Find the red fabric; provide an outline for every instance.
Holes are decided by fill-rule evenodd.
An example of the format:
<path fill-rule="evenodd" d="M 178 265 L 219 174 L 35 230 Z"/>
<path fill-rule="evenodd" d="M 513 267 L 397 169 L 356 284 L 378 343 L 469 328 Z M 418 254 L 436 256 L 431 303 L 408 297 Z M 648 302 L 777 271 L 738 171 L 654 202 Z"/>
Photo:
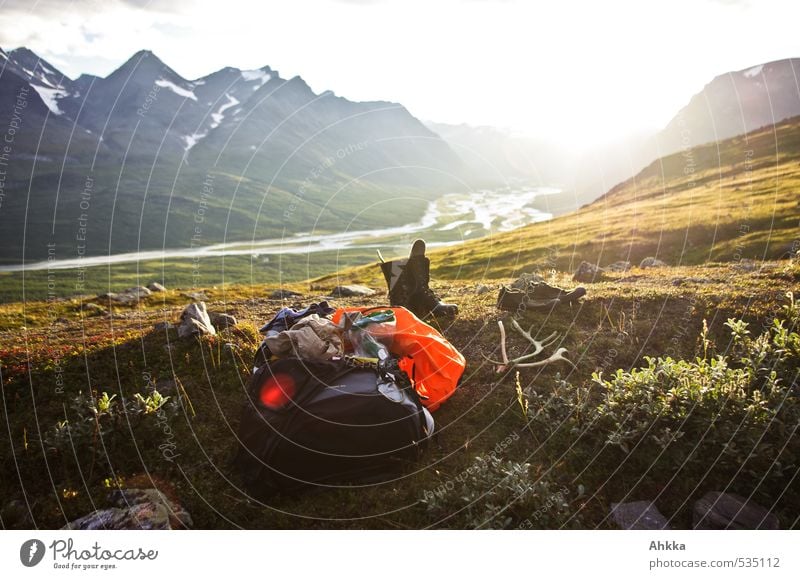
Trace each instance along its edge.
<path fill-rule="evenodd" d="M 339 322 L 344 312 L 358 311 L 362 312 L 381 310 L 393 310 L 397 325 L 385 324 L 391 334 L 385 342 L 392 353 L 401 358 L 400 366 L 414 382 L 415 389 L 422 399 L 423 405 L 431 411 L 435 410 L 455 392 L 459 380 L 465 369 L 465 359 L 461 353 L 435 329 L 417 318 L 413 313 L 403 307 L 338 308 L 332 317 L 335 323 Z M 381 326 L 372 326 L 369 332 L 378 339 L 381 339 Z"/>

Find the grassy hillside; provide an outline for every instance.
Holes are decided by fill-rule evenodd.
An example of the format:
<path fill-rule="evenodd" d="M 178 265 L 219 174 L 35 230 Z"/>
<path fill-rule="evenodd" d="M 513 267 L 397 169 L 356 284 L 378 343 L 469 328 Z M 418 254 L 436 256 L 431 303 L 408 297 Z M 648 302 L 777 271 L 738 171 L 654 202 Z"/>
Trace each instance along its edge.
<path fill-rule="evenodd" d="M 517 384 L 513 371 L 497 374 L 482 356 L 499 356 L 497 320 L 509 317 L 495 308 L 496 291 L 478 295 L 474 282 L 440 282 L 435 289 L 460 305 L 460 317 L 440 329 L 467 357 L 467 370 L 458 391 L 435 415 L 438 435 L 419 462 L 407 464 L 400 479 L 364 488 L 342 488 L 296 497 L 279 495 L 262 504 L 245 496 L 239 474 L 229 466 L 236 447 L 235 433 L 260 326 L 284 303 L 263 298 L 269 287 L 207 288 L 209 310 L 237 315 L 239 326 L 212 338 L 178 340 L 174 330 L 153 329 L 157 321 L 176 321 L 187 299 L 176 291 L 153 295 L 137 307 L 115 307 L 110 317 L 80 311 L 78 300 L 0 304 L 0 372 L 4 405 L 0 459 L 7 476 L 0 478 L 0 528 L 56 527 L 108 504 L 113 488 L 157 485 L 180 500 L 200 528 L 474 528 L 613 528 L 608 515 L 611 502 L 651 499 L 677 529 L 691 526 L 691 504 L 708 491 L 723 490 L 748 496 L 775 512 L 783 529 L 799 526 L 800 495 L 793 481 L 800 469 L 796 383 L 800 361 L 799 310 L 785 292 L 800 292 L 800 267 L 786 260 L 749 273 L 728 265 L 650 269 L 636 275 L 612 274 L 609 281 L 592 285 L 586 299 L 570 309 L 525 313 L 522 326 L 534 325 L 542 336 L 556 330 L 576 369 L 560 364 L 522 371 Z M 94 436 L 92 422 L 83 422 L 105 393 L 134 403 L 136 394 L 147 396 L 154 386 L 169 396 L 168 412 L 158 419 L 135 407 L 127 417 L 105 423 L 101 438 Z M 732 338 L 727 318 L 744 318 L 752 339 L 767 330 L 771 341 Z M 373 297 L 338 301 L 336 305 L 374 305 L 385 303 L 385 293 Z M 509 335 L 510 354 L 519 355 L 526 348 L 518 336 Z M 305 303 L 325 295 L 326 288 L 307 294 Z M 568 274 L 557 274 L 551 281 L 567 286 Z M 646 357 L 667 355 L 670 360 L 649 363 Z M 784 320 L 780 330 L 770 324 L 773 316 Z M 169 443 L 171 461 L 159 447 Z"/>
<path fill-rule="evenodd" d="M 466 243 L 430 254 L 435 276 L 450 279 L 490 279 L 515 275 L 521 271 L 550 270 L 572 271 L 583 260 L 603 266 L 622 260 L 637 264 L 645 257 L 654 256 L 672 265 L 692 265 L 710 262 L 773 259 L 789 256 L 800 244 L 800 117 L 740 137 L 698 147 L 657 160 L 634 177 L 616 186 L 602 197 L 574 213 L 507 233 Z M 343 279 L 354 278 L 378 281 L 377 268 L 366 267 L 336 274 Z"/>

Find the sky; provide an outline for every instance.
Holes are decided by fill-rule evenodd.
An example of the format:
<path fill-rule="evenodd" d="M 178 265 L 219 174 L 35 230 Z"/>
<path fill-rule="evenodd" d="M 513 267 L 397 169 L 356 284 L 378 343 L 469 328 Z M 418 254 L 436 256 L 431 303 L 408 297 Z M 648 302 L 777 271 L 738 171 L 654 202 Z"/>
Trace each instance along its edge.
<path fill-rule="evenodd" d="M 84 72 L 105 76 L 140 49 L 149 49 L 185 78 L 198 78 L 227 65 L 247 69 L 269 65 L 287 79 L 300 74 L 317 93 L 327 89 L 352 100 L 385 100 L 403 103 L 418 118 L 439 122 L 494 126 L 579 149 L 659 129 L 716 75 L 773 60 L 800 56 L 800 37 L 797 33 L 800 5 L 796 0 L 609 0 L 601 2 L 506 0 L 271 0 L 261 2 L 162 0 L 0 0 L 0 47 L 6 50 L 25 45 L 73 78 Z"/>

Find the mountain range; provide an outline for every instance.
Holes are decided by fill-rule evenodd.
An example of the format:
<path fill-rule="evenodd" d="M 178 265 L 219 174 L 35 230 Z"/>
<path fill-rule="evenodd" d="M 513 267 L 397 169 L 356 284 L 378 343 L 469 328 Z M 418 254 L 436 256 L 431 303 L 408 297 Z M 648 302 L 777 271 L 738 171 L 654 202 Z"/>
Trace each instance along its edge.
<path fill-rule="evenodd" d="M 518 181 L 562 186 L 565 195 L 542 197 L 542 209 L 558 215 L 577 209 L 663 156 L 752 131 L 800 114 L 799 59 L 785 59 L 714 77 L 659 133 L 639 136 L 571 158 L 546 141 L 521 137 L 494 128 L 421 122 L 400 104 L 389 102 L 353 102 L 328 91 L 317 94 L 298 76 L 286 80 L 268 65 L 253 71 L 227 67 L 195 80 L 184 79 L 150 51 L 139 51 L 105 78 L 84 74 L 73 80 L 25 47 L 0 54 L 0 135 L 6 148 L 0 147 L 0 263 L 114 253 L 279 237 L 307 231 L 328 232 L 401 225 L 418 219 L 429 200 L 446 191 Z"/>
<path fill-rule="evenodd" d="M 13 262 L 52 255 L 71 257 L 148 248 L 181 247 L 225 241 L 269 238 L 314 229 L 321 231 L 404 223 L 413 219 L 426 205 L 425 197 L 457 184 L 463 161 L 448 145 L 399 104 L 387 102 L 352 102 L 329 91 L 317 94 L 298 76 L 286 80 L 268 66 L 252 71 L 227 67 L 196 80 L 185 80 L 150 51 L 140 51 L 105 78 L 82 74 L 74 81 L 29 50 L 24 48 L 0 53 L 0 118 L 15 122 L 7 160 L 0 219 L 0 261 Z M 392 197 L 414 197 L 406 203 L 386 205 Z"/>

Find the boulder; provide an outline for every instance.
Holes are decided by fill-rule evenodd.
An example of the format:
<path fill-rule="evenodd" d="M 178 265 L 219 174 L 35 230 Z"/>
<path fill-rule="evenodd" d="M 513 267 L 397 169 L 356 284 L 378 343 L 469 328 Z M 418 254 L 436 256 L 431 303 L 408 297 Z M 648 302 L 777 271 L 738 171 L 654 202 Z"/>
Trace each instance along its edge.
<path fill-rule="evenodd" d="M 187 528 L 193 525 L 190 514 L 180 505 L 167 497 L 159 490 L 152 488 L 148 489 L 128 489 L 114 491 L 111 496 L 114 507 L 96 511 L 69 523 L 61 529 L 65 530 L 166 530 Z"/>
<path fill-rule="evenodd" d="M 513 282 L 510 286 L 511 288 L 520 290 L 524 290 L 532 283 L 539 283 L 544 281 L 543 277 L 537 274 L 533 273 L 522 273 L 518 279 Z"/>
<path fill-rule="evenodd" d="M 744 529 L 748 530 L 763 529 L 775 530 L 779 528 L 778 518 L 767 509 L 750 500 L 737 494 L 718 492 L 708 492 L 702 498 L 695 502 L 693 509 L 693 528 L 698 529 L 712 530 L 731 529 Z"/>
<path fill-rule="evenodd" d="M 291 290 L 283 289 L 277 289 L 270 293 L 269 296 L 270 299 L 278 300 L 295 298 L 302 297 L 302 294 Z"/>
<path fill-rule="evenodd" d="M 233 316 L 226 313 L 210 313 L 209 316 L 212 323 L 214 327 L 218 330 L 220 330 L 231 327 L 235 327 L 237 324 L 237 319 Z"/>
<path fill-rule="evenodd" d="M 605 269 L 608 271 L 618 273 L 623 273 L 629 271 L 631 268 L 631 263 L 628 261 L 618 261 L 608 265 Z"/>
<path fill-rule="evenodd" d="M 585 283 L 600 281 L 603 277 L 604 270 L 596 265 L 583 260 L 574 273 L 573 278 L 574 281 Z"/>
<path fill-rule="evenodd" d="M 658 267 L 666 267 L 667 265 L 665 262 L 654 257 L 646 257 L 640 262 L 639 267 L 642 269 Z"/>
<path fill-rule="evenodd" d="M 654 530 L 669 529 L 668 521 L 650 501 L 637 501 L 626 503 L 612 503 L 611 514 L 613 519 L 620 528 L 628 530 Z"/>
<path fill-rule="evenodd" d="M 152 282 L 146 287 L 152 292 L 165 292 L 168 290 L 163 285 L 157 282 Z"/>
<path fill-rule="evenodd" d="M 181 322 L 178 327 L 178 336 L 182 338 L 197 335 L 203 335 L 205 334 L 216 335 L 216 330 L 213 325 L 207 312 L 205 303 L 201 301 L 188 305 L 181 314 Z"/>
<path fill-rule="evenodd" d="M 362 285 L 344 285 L 335 287 L 332 291 L 331 294 L 336 297 L 365 297 L 374 295 L 376 292 L 370 288 Z"/>

